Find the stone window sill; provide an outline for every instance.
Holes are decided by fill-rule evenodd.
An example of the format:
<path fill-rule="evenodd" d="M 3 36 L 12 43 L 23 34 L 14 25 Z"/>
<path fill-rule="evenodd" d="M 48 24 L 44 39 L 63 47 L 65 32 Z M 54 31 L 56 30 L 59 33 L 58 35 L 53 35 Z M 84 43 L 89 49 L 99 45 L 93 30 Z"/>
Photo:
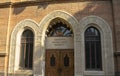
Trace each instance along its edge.
<path fill-rule="evenodd" d="M 104 76 L 104 71 L 84 71 L 84 75 L 90 75 L 95 76 L 93 75 L 98 76 Z"/>
<path fill-rule="evenodd" d="M 18 74 L 23 74 L 32 75 L 33 74 L 33 70 L 29 70 L 23 69 L 25 70 L 21 69 L 23 70 L 18 70 L 14 72 Z"/>

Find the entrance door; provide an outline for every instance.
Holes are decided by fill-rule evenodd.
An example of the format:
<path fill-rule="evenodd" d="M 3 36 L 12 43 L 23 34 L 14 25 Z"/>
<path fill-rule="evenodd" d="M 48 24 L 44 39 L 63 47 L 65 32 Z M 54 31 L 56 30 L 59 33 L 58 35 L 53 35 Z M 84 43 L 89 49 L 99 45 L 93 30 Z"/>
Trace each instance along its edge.
<path fill-rule="evenodd" d="M 73 50 L 46 50 L 46 63 L 45 70 L 46 68 L 45 72 L 45 76 L 74 76 L 74 55 Z"/>

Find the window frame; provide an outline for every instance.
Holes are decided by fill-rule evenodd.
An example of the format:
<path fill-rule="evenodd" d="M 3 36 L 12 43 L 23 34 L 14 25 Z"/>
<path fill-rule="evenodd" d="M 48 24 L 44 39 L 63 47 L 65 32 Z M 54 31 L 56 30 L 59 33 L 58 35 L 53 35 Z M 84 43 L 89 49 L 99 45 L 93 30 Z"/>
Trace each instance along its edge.
<path fill-rule="evenodd" d="M 47 28 L 46 35 L 48 37 L 73 37 L 74 33 L 73 35 L 73 30 L 69 27 L 71 26 L 69 26 L 61 21 L 62 22 L 56 22 L 56 24 L 49 25 L 51 26 Z"/>
<path fill-rule="evenodd" d="M 29 29 L 26 29 L 22 32 L 22 35 L 21 35 L 21 41 L 20 41 L 20 59 L 19 60 L 20 60 L 20 63 L 23 63 L 23 64 L 19 64 L 20 66 L 19 66 L 19 69 L 29 69 L 29 70 L 32 70 L 33 69 L 34 35 L 33 31 Z M 25 54 L 26 53 L 26 51 L 29 52 L 29 55 Z M 26 34 L 26 37 L 23 37 L 24 34 Z M 30 34 L 26 33 L 26 32 L 29 32 Z M 27 37 L 27 36 L 30 36 L 31 35 L 31 37 Z M 27 45 L 29 48 L 27 49 Z M 24 57 L 24 61 L 22 57 Z M 31 46 L 32 46 L 32 49 L 31 49 Z M 21 55 L 21 54 L 24 54 L 24 55 Z M 29 56 L 32 55 L 32 57 Z M 31 41 L 31 39 L 33 40 Z M 31 50 L 29 50 L 30 48 Z M 32 53 L 30 53 L 32 51 Z M 21 46 L 24 46 L 24 47 Z M 32 58 L 32 61 L 31 58 Z M 26 60 L 28 60 L 26 61 Z M 32 38 L 31 37 L 32 37 Z M 24 48 L 24 49 L 23 48 Z M 22 49 L 23 49 L 23 50 Z M 28 58 L 28 59 L 27 59 Z M 29 58 L 30 58 L 30 59 Z M 28 61 L 28 62 L 27 62 Z"/>
<path fill-rule="evenodd" d="M 91 26 L 87 28 L 84 33 L 84 40 L 85 44 L 84 42 L 85 47 L 85 70 L 88 71 L 102 71 L 103 70 L 102 57 L 102 47 L 101 42 L 102 42 L 101 38 L 101 34 L 99 30 L 100 29 L 95 28 L 97 27 Z M 86 50 L 89 48 L 91 49 L 87 52 L 89 52 L 91 56 L 89 56 L 89 58 L 88 57 L 87 55 L 89 54 L 86 55 Z M 97 42 L 99 42 L 99 44 L 98 44 L 100 49 L 97 49 L 98 45 L 97 47 Z M 88 66 L 88 62 L 86 59 L 88 59 L 89 60 L 90 58 L 90 60 L 89 63 L 90 63 Z M 91 32 L 90 34 L 88 31 L 92 32 L 91 31 L 93 32 L 93 34 L 93 36 Z M 93 65 L 93 62 L 98 64 L 94 65 Z M 95 34 L 95 33 L 99 35 L 97 36 L 94 35 Z M 93 48 L 90 47 L 94 47 L 94 52 L 93 50 L 92 52 Z M 88 36 L 86 36 L 86 34 L 87 32 L 88 34 Z M 86 40 L 86 38 L 87 37 L 88 40 Z M 95 58 L 96 56 L 97 58 L 98 59 Z M 88 45 L 89 47 L 86 46 Z M 98 52 L 96 51 L 99 50 Z M 94 38 L 94 42 L 93 40 Z M 100 64 L 98 63 L 100 62 Z M 99 64 L 99 67 L 98 65 Z"/>

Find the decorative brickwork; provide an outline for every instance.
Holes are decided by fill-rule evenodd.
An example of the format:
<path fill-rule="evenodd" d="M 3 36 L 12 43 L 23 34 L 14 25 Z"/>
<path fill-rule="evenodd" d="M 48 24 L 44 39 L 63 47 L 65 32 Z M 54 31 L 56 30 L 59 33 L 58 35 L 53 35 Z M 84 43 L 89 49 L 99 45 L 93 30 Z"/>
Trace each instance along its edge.
<path fill-rule="evenodd" d="M 114 76 L 115 74 L 119 76 L 120 70 L 120 13 L 119 15 L 120 9 L 120 0 L 1 0 L 0 3 L 0 76 L 28 76 L 32 75 L 37 76 L 45 76 L 45 65 L 43 64 L 45 60 L 46 46 L 45 41 L 46 43 L 46 37 L 45 33 L 51 22 L 52 21 L 59 19 L 63 20 L 63 24 L 64 23 L 71 26 L 69 27 L 73 30 L 74 36 L 74 45 L 73 49 L 74 47 L 74 76 L 99 76 L 97 75 L 104 76 Z M 96 28 L 100 31 L 101 36 L 102 58 L 102 71 L 89 71 L 85 70 L 85 51 L 84 34 L 85 30 L 91 26 L 92 26 Z M 25 29 L 29 29 L 34 33 L 35 37 L 34 43 L 33 62 L 33 69 L 31 70 L 24 70 L 26 69 L 21 70 L 19 69 L 20 55 L 20 43 L 21 35 Z"/>

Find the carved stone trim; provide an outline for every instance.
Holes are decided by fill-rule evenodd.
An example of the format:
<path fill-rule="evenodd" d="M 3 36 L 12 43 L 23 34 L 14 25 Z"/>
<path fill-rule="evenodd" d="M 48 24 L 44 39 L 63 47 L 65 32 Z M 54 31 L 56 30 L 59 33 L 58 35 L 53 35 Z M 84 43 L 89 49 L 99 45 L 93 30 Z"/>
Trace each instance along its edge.
<path fill-rule="evenodd" d="M 17 70 L 19 70 L 19 64 L 20 50 L 20 41 L 22 32 L 26 29 L 31 29 L 29 30 L 33 31 L 35 39 L 34 37 L 34 46 L 33 56 L 33 60 L 36 60 L 35 57 L 36 59 L 36 55 L 34 55 L 37 51 L 38 49 L 37 48 L 39 44 L 40 46 L 40 42 L 38 38 L 40 36 L 39 33 L 39 29 L 38 24 L 34 21 L 29 19 L 25 19 L 27 20 L 24 20 L 18 23 L 15 27 L 11 35 L 10 47 L 9 60 L 9 64 L 8 71 L 9 73 L 13 73 Z M 33 63 L 33 67 L 35 64 L 36 63 Z M 34 62 L 36 61 L 32 61 Z M 34 67 L 33 68 L 34 70 Z"/>
<path fill-rule="evenodd" d="M 105 20 L 97 16 L 88 16 L 84 18 L 78 22 L 75 17 L 68 13 L 64 11 L 60 10 L 57 10 L 52 12 L 45 17 L 44 17 L 42 21 L 38 24 L 34 21 L 29 19 L 25 20 L 22 21 L 17 24 L 14 29 L 11 36 L 10 49 L 9 69 L 9 73 L 14 73 L 16 68 L 15 60 L 17 52 L 19 52 L 18 48 L 19 46 L 19 42 L 20 36 L 23 30 L 27 28 L 32 30 L 33 31 L 35 35 L 34 48 L 34 58 L 33 65 L 34 63 L 33 71 L 34 75 L 42 75 L 44 76 L 45 66 L 43 63 L 45 59 L 45 42 L 46 38 L 45 33 L 47 29 L 47 28 L 52 20 L 56 18 L 60 18 L 66 21 L 70 25 L 73 30 L 74 34 L 74 61 L 75 69 L 74 67 L 75 76 L 80 75 L 78 76 L 82 76 L 86 74 L 91 74 L 91 76 L 92 76 L 93 72 L 89 72 L 85 71 L 84 47 L 84 33 L 87 28 L 91 26 L 90 25 L 88 25 L 92 23 L 96 25 L 93 26 L 95 27 L 100 31 L 101 35 L 102 47 L 102 51 L 103 67 L 103 71 L 100 71 L 102 72 L 98 74 L 105 75 L 114 76 L 114 64 L 113 47 L 112 36 L 112 32 L 109 25 Z M 95 71 L 94 73 L 96 73 Z M 96 75 L 98 75 L 97 73 Z"/>
<path fill-rule="evenodd" d="M 56 10 L 52 12 L 45 17 L 43 19 L 39 24 L 40 29 L 41 33 L 40 31 L 42 37 L 41 40 L 41 48 L 40 46 L 41 50 L 42 52 L 43 50 L 43 55 L 45 59 L 45 48 L 46 50 L 45 46 L 46 36 L 45 38 L 45 33 L 47 29 L 47 28 L 52 20 L 58 18 L 60 18 L 64 20 L 65 22 L 66 20 L 66 24 L 67 22 L 70 26 L 72 30 L 73 28 L 74 36 L 74 56 L 75 62 L 74 60 L 75 69 L 74 67 L 75 72 L 74 70 L 75 74 L 75 76 L 77 75 L 77 65 L 75 64 L 79 64 L 77 61 L 78 58 L 76 57 L 80 56 L 76 53 L 80 51 L 78 46 L 75 45 L 79 45 L 76 39 L 78 39 L 77 32 L 77 28 L 79 25 L 79 24 L 76 18 L 70 14 L 64 11 L 60 10 Z M 43 66 L 44 68 L 46 67 L 44 66 Z M 45 47 L 42 47 L 43 46 Z"/>
<path fill-rule="evenodd" d="M 83 58 L 82 61 L 83 71 L 86 72 L 85 69 L 85 54 L 84 49 L 85 51 L 84 46 L 85 48 L 84 43 L 84 33 L 87 28 L 91 26 L 90 24 L 94 24 L 92 26 L 96 27 L 100 32 L 101 36 L 101 41 L 102 55 L 102 59 L 103 69 L 104 75 L 109 76 L 114 76 L 114 58 L 113 53 L 114 55 L 113 48 L 112 33 L 110 26 L 105 20 L 97 16 L 95 16 L 91 15 L 93 16 L 88 16 L 86 17 L 81 20 L 80 20 L 79 24 L 80 22 L 80 26 L 78 27 L 80 31 L 79 31 L 81 39 L 80 41 L 82 42 L 80 43 L 81 49 L 81 57 Z"/>

